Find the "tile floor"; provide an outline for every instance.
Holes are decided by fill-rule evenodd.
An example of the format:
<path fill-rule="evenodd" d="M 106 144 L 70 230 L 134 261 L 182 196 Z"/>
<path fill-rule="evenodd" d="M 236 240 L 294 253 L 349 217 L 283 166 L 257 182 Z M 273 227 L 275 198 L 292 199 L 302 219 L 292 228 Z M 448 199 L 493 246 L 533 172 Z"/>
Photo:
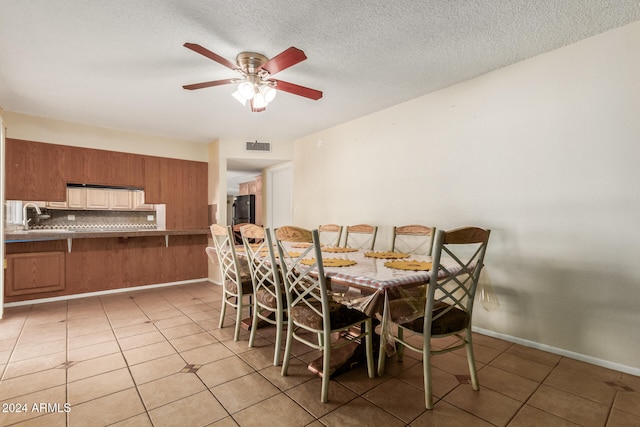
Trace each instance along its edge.
<path fill-rule="evenodd" d="M 6 317 L 0 321 L 0 425 L 30 426 L 226 426 L 274 425 L 283 426 L 358 426 L 365 425 L 388 426 L 492 426 L 640 426 L 640 378 L 477 334 L 474 338 L 481 392 L 474 392 L 468 382 L 465 353 L 456 352 L 434 358 L 434 393 L 438 399 L 433 411 L 424 410 L 421 362 L 415 353 L 408 352 L 403 363 L 388 359 L 385 376 L 369 380 L 362 365 L 330 382 L 330 403 L 320 404 L 320 380 L 305 367 L 320 354 L 296 345 L 288 377 L 281 377 L 279 367 L 272 367 L 274 328 L 262 328 L 254 349 L 247 346 L 248 333 L 243 331 L 240 342 L 232 341 L 232 318 L 222 330 L 217 327 L 220 303 L 220 287 L 207 282 L 202 283 L 4 309 Z"/>

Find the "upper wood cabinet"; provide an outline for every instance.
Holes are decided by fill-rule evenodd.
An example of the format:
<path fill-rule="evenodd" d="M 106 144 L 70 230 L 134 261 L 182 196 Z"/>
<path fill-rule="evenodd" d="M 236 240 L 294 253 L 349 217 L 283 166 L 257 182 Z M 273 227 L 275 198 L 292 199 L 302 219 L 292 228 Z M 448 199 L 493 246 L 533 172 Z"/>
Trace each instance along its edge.
<path fill-rule="evenodd" d="M 116 152 L 36 142 L 6 138 L 6 200 L 45 200 L 64 203 L 73 200 L 67 193 L 67 183 L 143 188 L 145 192 L 145 204 L 166 204 L 166 227 L 176 229 L 195 229 L 208 227 L 208 166 L 206 162 L 200 162 Z M 101 205 L 94 200 L 89 203 L 93 206 Z M 131 208 L 138 208 L 134 200 Z"/>

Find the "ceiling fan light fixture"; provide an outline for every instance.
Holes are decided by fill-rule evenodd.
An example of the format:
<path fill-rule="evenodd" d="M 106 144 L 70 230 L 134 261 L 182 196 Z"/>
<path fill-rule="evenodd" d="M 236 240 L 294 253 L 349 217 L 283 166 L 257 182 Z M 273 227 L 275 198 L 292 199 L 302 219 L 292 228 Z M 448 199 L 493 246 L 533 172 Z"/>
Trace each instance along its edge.
<path fill-rule="evenodd" d="M 268 104 L 268 103 L 262 93 L 262 92 L 258 91 L 255 95 L 253 99 L 253 107 L 256 109 L 260 109 L 265 108 Z"/>
<path fill-rule="evenodd" d="M 244 106 L 246 106 L 246 104 L 247 100 L 242 96 L 238 90 L 236 90 L 232 95 L 236 100 Z"/>
<path fill-rule="evenodd" d="M 240 96 L 246 100 L 251 100 L 254 96 L 254 88 L 253 84 L 247 81 L 244 81 L 239 84 L 237 88 L 237 92 Z"/>
<path fill-rule="evenodd" d="M 274 88 L 266 84 L 265 84 L 261 86 L 260 91 L 261 95 L 263 96 L 264 100 L 267 104 L 274 100 L 275 97 L 277 92 Z"/>

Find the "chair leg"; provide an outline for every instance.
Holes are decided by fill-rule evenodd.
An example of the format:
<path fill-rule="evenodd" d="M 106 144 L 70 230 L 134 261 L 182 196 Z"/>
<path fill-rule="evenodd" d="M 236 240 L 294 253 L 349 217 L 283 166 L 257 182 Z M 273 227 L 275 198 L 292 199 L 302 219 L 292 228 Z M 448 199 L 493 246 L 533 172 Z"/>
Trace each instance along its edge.
<path fill-rule="evenodd" d="M 234 335 L 234 341 L 238 341 L 239 340 L 240 330 L 242 318 L 242 314 L 243 302 L 242 297 L 238 297 L 237 300 L 236 321 Z"/>
<path fill-rule="evenodd" d="M 290 356 L 293 336 L 293 329 L 294 327 L 292 319 L 288 319 L 286 340 L 285 349 L 283 357 L 281 373 L 282 376 L 286 376 L 287 374 Z"/>
<path fill-rule="evenodd" d="M 373 353 L 373 332 L 372 319 L 368 319 L 365 323 L 365 327 L 366 335 L 365 339 L 366 347 L 366 357 L 368 373 L 369 378 L 375 378 L 374 362 Z"/>
<path fill-rule="evenodd" d="M 254 299 L 254 304 L 253 308 L 254 308 L 252 316 L 252 321 L 249 340 L 248 347 L 252 347 L 254 346 L 254 342 L 259 319 L 258 315 L 259 311 L 259 308 L 257 304 L 257 300 Z"/>
<path fill-rule="evenodd" d="M 475 362 L 473 347 L 472 342 L 472 333 L 471 329 L 467 329 L 466 334 L 466 347 L 469 369 L 472 385 L 473 390 L 479 390 L 479 384 Z"/>
<path fill-rule="evenodd" d="M 324 347 L 323 354 L 323 374 L 322 378 L 321 401 L 323 403 L 328 403 L 328 392 L 330 377 L 331 346 L 331 341 L 330 337 L 323 336 Z"/>
<path fill-rule="evenodd" d="M 399 324 L 398 326 L 398 330 L 397 334 L 398 338 L 396 349 L 398 362 L 402 362 L 403 360 L 404 353 L 403 334 L 404 330 Z"/>
<path fill-rule="evenodd" d="M 279 309 L 276 312 L 276 334 L 274 356 L 274 366 L 278 366 L 280 363 L 281 346 L 282 342 L 283 316 L 283 311 Z"/>
<path fill-rule="evenodd" d="M 219 324 L 218 328 L 223 328 L 225 316 L 226 314 L 226 307 L 228 303 L 227 300 L 227 296 L 225 291 L 223 289 L 223 295 L 221 311 L 220 316 Z"/>
<path fill-rule="evenodd" d="M 424 378 L 425 398 L 425 405 L 427 409 L 433 409 L 433 404 L 431 370 L 431 349 L 430 342 L 425 335 L 424 341 L 423 352 L 423 374 Z"/>

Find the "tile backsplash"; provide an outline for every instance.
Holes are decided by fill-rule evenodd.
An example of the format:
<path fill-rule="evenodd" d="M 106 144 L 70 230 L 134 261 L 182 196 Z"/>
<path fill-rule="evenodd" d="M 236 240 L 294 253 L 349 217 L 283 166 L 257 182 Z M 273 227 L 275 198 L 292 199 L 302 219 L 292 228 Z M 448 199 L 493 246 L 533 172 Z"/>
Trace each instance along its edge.
<path fill-rule="evenodd" d="M 45 219 L 39 219 L 34 209 L 29 209 L 29 218 L 33 218 L 29 224 L 30 228 L 35 229 L 78 229 L 95 230 L 99 229 L 106 230 L 133 229 L 154 229 L 158 228 L 157 216 L 155 211 L 110 211 L 88 210 L 72 210 L 42 209 L 43 214 L 51 216 Z"/>

